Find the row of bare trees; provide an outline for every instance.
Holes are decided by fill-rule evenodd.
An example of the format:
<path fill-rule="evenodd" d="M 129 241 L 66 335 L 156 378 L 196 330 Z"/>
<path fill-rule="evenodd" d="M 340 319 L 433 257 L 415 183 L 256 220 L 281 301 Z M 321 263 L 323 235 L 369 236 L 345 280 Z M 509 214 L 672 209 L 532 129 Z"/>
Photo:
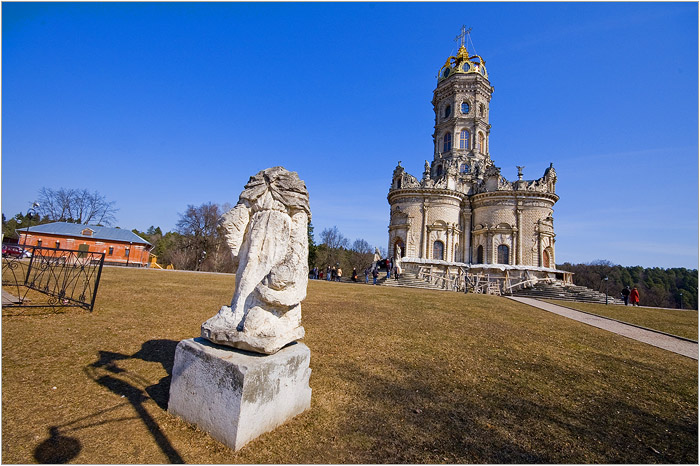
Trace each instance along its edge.
<path fill-rule="evenodd" d="M 158 263 L 163 266 L 172 265 L 175 269 L 204 271 L 233 272 L 233 259 L 217 227 L 219 217 L 232 207 L 228 204 L 220 205 L 210 202 L 198 206 L 188 205 L 184 212 L 179 214 L 179 219 L 173 231 L 163 233 L 160 227 L 151 226 L 147 231 L 131 230 L 154 245 L 151 252 L 157 256 Z M 84 189 L 60 188 L 42 188 L 33 207 L 33 213 L 19 214 L 7 221 L 3 214 L 3 232 L 8 238 L 15 234 L 16 228 L 42 223 L 61 221 L 85 224 L 110 226 L 116 222 L 117 209 L 114 201 L 109 201 L 101 194 Z M 324 229 L 320 235 L 320 244 L 316 245 L 313 232 L 313 225 L 309 224 L 309 269 L 316 267 L 323 270 L 327 267 L 341 267 L 348 277 L 354 267 L 359 274 L 372 263 L 374 248 L 365 239 L 357 239 L 352 243 L 335 227 Z M 386 249 L 380 248 L 381 257 L 386 257 Z"/>
<path fill-rule="evenodd" d="M 76 223 L 98 225 L 111 225 L 117 221 L 115 215 L 118 210 L 114 201 L 107 201 L 105 197 L 97 192 L 91 192 L 86 189 L 72 189 L 60 188 L 55 190 L 50 188 L 42 188 L 39 192 L 38 202 L 35 206 L 36 213 L 42 217 L 46 217 L 51 221 L 67 221 Z"/>
<path fill-rule="evenodd" d="M 343 276 L 350 277 L 353 268 L 357 271 L 358 275 L 362 275 L 365 268 L 369 267 L 372 263 L 375 249 L 365 239 L 357 239 L 350 244 L 350 240 L 343 235 L 336 226 L 322 230 L 320 235 L 321 243 L 317 246 L 310 239 L 309 269 L 316 267 L 325 272 L 328 267 L 340 267 L 343 271 Z M 386 257 L 386 249 L 379 247 L 381 258 Z"/>

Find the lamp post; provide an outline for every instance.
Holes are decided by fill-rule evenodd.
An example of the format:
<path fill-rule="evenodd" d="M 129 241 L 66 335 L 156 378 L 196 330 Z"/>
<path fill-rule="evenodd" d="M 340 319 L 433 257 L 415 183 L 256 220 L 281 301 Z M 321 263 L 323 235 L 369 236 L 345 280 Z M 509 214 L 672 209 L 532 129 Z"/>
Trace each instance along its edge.
<path fill-rule="evenodd" d="M 24 250 L 29 233 L 32 218 L 36 215 L 36 211 L 35 209 L 41 205 L 36 201 L 32 203 L 32 207 L 29 208 L 27 212 L 27 216 L 28 222 L 25 234 L 25 237 L 22 245 L 22 249 Z M 20 219 L 20 221 L 18 223 L 22 221 Z"/>
<path fill-rule="evenodd" d="M 606 284 L 606 291 L 605 304 L 608 305 L 608 279 L 607 275 L 604 279 L 604 280 Z"/>

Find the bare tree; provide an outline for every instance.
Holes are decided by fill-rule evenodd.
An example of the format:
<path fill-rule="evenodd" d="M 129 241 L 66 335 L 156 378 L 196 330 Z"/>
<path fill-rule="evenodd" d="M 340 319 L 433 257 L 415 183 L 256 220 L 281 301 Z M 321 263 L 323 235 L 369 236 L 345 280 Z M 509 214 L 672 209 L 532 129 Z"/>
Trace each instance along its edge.
<path fill-rule="evenodd" d="M 356 239 L 353 243 L 351 250 L 360 254 L 372 254 L 374 251 L 370 244 L 366 240 L 362 239 Z"/>
<path fill-rule="evenodd" d="M 353 243 L 348 254 L 347 258 L 349 265 L 357 270 L 360 275 L 362 271 L 372 263 L 374 250 L 370 244 L 364 239 L 356 239 Z"/>
<path fill-rule="evenodd" d="M 112 225 L 116 220 L 115 214 L 118 210 L 114 201 L 107 201 L 105 197 L 96 191 L 92 193 L 86 189 L 72 189 L 60 188 L 56 190 L 49 188 L 42 188 L 39 192 L 37 212 L 40 216 L 45 216 L 52 221 L 69 221 L 83 224 Z"/>
<path fill-rule="evenodd" d="M 218 220 L 223 210 L 219 205 L 211 203 L 206 203 L 196 207 L 189 204 L 184 214 L 180 214 L 180 219 L 175 226 L 180 235 L 178 247 L 181 251 L 178 256 L 180 268 L 194 270 L 228 272 L 233 271 L 233 262 L 232 257 L 223 237 L 219 233 L 217 227 Z M 224 208 L 229 207 L 225 203 Z"/>
<path fill-rule="evenodd" d="M 330 249 L 340 249 L 338 248 L 349 249 L 349 240 L 341 234 L 336 225 L 332 228 L 327 228 L 322 231 L 321 236 L 322 244 L 326 244 Z"/>

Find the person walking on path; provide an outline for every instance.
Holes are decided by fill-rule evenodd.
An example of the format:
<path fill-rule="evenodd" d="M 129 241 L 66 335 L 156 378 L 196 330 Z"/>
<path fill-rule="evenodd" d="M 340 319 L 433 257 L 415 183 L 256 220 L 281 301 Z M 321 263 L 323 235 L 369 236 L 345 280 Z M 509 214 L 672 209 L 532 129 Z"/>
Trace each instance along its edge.
<path fill-rule="evenodd" d="M 630 288 L 629 286 L 626 286 L 621 293 L 626 307 L 628 304 L 630 293 L 631 293 Z"/>
<path fill-rule="evenodd" d="M 378 269 L 376 268 L 375 268 L 372 273 L 373 279 L 373 284 L 376 285 L 377 283 L 377 279 L 379 275 Z"/>
<path fill-rule="evenodd" d="M 357 282 L 357 278 L 358 278 L 356 269 L 357 268 L 353 267 L 352 275 L 351 278 L 353 282 Z"/>
<path fill-rule="evenodd" d="M 386 259 L 386 263 L 387 277 L 386 277 L 387 279 L 390 278 L 391 270 L 392 266 L 390 260 L 388 259 Z"/>
<path fill-rule="evenodd" d="M 635 306 L 639 307 L 639 293 L 636 287 L 634 287 L 631 291 L 629 296 L 631 303 L 632 306 Z"/>
<path fill-rule="evenodd" d="M 339 266 L 336 272 L 336 281 L 339 282 L 341 281 L 342 275 L 342 270 Z"/>
<path fill-rule="evenodd" d="M 328 265 L 326 271 L 326 280 L 329 281 L 331 280 L 331 269 L 330 265 Z"/>
<path fill-rule="evenodd" d="M 369 278 L 370 273 L 369 268 L 365 268 L 364 272 L 365 278 L 365 283 L 368 284 Z"/>

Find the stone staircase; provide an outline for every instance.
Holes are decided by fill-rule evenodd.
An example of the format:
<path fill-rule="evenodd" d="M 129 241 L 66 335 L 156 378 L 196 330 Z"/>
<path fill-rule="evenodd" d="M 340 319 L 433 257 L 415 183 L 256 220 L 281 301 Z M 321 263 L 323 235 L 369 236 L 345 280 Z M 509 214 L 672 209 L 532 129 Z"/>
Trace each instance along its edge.
<path fill-rule="evenodd" d="M 380 269 L 380 274 L 377 280 L 377 286 L 399 287 L 418 288 L 422 289 L 443 290 L 437 286 L 418 278 L 415 274 L 407 272 L 402 273 L 399 277 L 398 282 L 394 277 L 388 278 L 386 276 L 386 272 Z M 358 273 L 358 281 L 354 283 L 350 277 L 343 277 L 340 282 L 349 283 L 365 284 L 364 273 L 360 276 Z M 373 281 L 372 277 L 370 275 L 369 285 L 372 285 Z"/>
<path fill-rule="evenodd" d="M 565 286 L 559 283 L 539 283 L 530 288 L 514 291 L 511 296 L 527 297 L 539 299 L 546 299 L 596 303 L 605 303 L 605 294 L 582 286 L 572 285 Z M 608 304 L 624 304 L 622 300 L 608 295 Z"/>
<path fill-rule="evenodd" d="M 605 304 L 605 294 L 582 286 L 572 285 L 564 285 L 558 282 L 552 283 L 540 282 L 532 287 L 515 291 L 507 296 L 531 297 L 532 298 L 594 303 Z M 392 287 L 401 287 L 438 290 L 445 291 L 438 286 L 418 278 L 416 274 L 404 271 L 399 277 L 398 281 L 392 277 L 387 279 L 385 271 L 381 271 L 377 281 L 377 285 Z M 624 304 L 622 300 L 608 295 L 608 304 Z M 341 282 L 355 283 L 348 277 L 343 277 Z M 364 275 L 358 277 L 357 283 L 364 284 Z M 371 276 L 368 284 L 372 284 Z"/>
<path fill-rule="evenodd" d="M 439 290 L 443 290 L 443 289 L 422 279 L 420 279 L 414 274 L 409 272 L 405 272 L 400 275 L 397 281 L 393 276 L 390 278 L 386 278 L 386 274 L 379 278 L 377 283 L 378 285 L 394 287 L 402 287 L 426 289 Z"/>

